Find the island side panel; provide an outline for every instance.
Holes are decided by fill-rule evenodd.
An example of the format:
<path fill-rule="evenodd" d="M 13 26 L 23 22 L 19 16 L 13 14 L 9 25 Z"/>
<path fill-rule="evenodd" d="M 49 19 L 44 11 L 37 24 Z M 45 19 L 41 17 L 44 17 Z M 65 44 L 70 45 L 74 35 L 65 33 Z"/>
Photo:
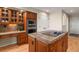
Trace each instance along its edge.
<path fill-rule="evenodd" d="M 49 46 L 49 51 L 52 52 L 66 52 L 68 47 L 68 33 L 67 33 L 61 37 L 57 38 L 57 40 L 56 41 L 51 43 Z"/>
<path fill-rule="evenodd" d="M 36 42 L 35 38 L 34 38 L 30 36 L 28 36 L 28 40 L 29 48 L 29 52 L 35 52 L 36 50 Z"/>
<path fill-rule="evenodd" d="M 48 52 L 49 48 L 48 49 L 48 44 L 45 43 L 39 40 L 36 40 L 36 52 Z"/>

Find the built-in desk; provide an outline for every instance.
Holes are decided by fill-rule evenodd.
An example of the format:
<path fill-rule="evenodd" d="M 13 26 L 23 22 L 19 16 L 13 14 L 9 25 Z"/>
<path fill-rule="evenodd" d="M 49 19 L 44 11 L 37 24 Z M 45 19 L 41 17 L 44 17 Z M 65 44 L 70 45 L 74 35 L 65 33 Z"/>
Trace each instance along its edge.
<path fill-rule="evenodd" d="M 20 44 L 27 43 L 27 35 L 25 31 L 15 31 L 11 32 L 8 32 L 0 33 L 0 39 L 2 39 L 10 37 L 17 37 L 17 44 Z"/>

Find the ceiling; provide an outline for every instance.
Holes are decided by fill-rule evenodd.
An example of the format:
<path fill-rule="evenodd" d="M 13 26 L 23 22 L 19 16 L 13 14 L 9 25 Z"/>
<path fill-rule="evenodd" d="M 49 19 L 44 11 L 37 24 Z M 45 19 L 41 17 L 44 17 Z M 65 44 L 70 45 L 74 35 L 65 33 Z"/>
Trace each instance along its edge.
<path fill-rule="evenodd" d="M 50 13 L 55 11 L 58 10 L 63 10 L 68 14 L 72 16 L 73 15 L 79 15 L 79 7 L 33 7 L 36 9 Z"/>
<path fill-rule="evenodd" d="M 79 16 L 79 7 L 18 7 L 20 8 L 17 7 L 15 8 L 26 10 L 37 12 L 39 11 L 43 11 L 48 13 L 52 13 L 58 10 L 63 10 L 68 14 L 71 16 L 75 16 L 73 15 Z"/>

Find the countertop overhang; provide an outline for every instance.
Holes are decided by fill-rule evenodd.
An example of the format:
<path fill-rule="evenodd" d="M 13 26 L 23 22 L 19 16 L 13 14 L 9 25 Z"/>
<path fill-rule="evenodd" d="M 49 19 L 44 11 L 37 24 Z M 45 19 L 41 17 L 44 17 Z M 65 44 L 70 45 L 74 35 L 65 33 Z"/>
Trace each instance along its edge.
<path fill-rule="evenodd" d="M 56 39 L 57 41 L 59 37 L 60 38 L 64 36 L 64 35 L 68 33 L 66 32 L 65 32 L 61 34 L 56 37 L 50 36 L 45 35 L 40 32 L 39 33 L 37 32 L 38 33 L 27 34 L 33 38 L 43 42 L 47 44 L 51 44 L 51 43 L 56 41 Z"/>
<path fill-rule="evenodd" d="M 0 33 L 0 36 L 5 35 L 12 34 L 16 34 L 26 32 L 24 31 L 11 31 L 13 32 L 8 32 Z"/>

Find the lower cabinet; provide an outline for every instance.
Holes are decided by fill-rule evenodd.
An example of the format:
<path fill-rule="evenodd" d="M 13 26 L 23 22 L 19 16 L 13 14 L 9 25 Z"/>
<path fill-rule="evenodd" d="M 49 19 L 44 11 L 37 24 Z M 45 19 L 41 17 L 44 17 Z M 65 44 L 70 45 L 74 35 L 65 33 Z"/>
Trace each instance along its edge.
<path fill-rule="evenodd" d="M 49 45 L 49 52 L 57 52 L 57 46 L 55 41 L 54 43 Z"/>
<path fill-rule="evenodd" d="M 26 33 L 19 33 L 17 36 L 17 44 L 22 44 L 27 43 L 27 37 Z"/>
<path fill-rule="evenodd" d="M 48 45 L 38 40 L 36 40 L 36 52 L 48 52 Z"/>
<path fill-rule="evenodd" d="M 63 52 L 63 40 L 64 39 L 60 38 L 59 39 L 56 43 L 56 52 Z"/>
<path fill-rule="evenodd" d="M 52 52 L 66 52 L 68 47 L 68 34 L 65 34 L 65 35 L 61 37 L 56 41 L 55 42 L 50 44 L 49 47 L 49 51 Z"/>
<path fill-rule="evenodd" d="M 36 46 L 36 42 L 35 38 L 33 38 L 29 36 L 28 38 L 29 48 L 29 52 L 35 52 L 36 51 L 36 47 L 35 49 Z"/>

